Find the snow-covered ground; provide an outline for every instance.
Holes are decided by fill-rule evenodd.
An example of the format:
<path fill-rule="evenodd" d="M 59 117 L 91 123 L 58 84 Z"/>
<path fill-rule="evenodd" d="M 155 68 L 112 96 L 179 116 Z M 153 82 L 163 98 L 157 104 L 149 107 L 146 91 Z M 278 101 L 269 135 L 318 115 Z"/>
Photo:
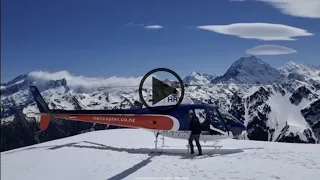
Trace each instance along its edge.
<path fill-rule="evenodd" d="M 154 146 L 154 138 L 153 133 L 144 130 L 136 129 L 116 129 L 91 132 L 79 135 L 9 151 L 1 153 L 1 180 L 19 180 L 23 179 L 38 180 L 55 180 L 59 179 L 72 180 L 88 180 L 123 179 L 191 179 L 199 180 L 204 179 L 247 179 L 268 180 L 277 179 L 300 180 L 318 180 L 320 173 L 320 145 L 312 144 L 293 144 L 269 142 L 262 142 L 242 140 L 223 140 L 219 144 L 223 146 L 220 150 L 213 150 L 208 148 L 204 148 L 204 156 L 200 157 L 195 157 L 187 154 L 186 141 L 177 139 L 165 138 L 165 145 L 170 147 L 164 147 L 161 154 L 152 153 Z"/>

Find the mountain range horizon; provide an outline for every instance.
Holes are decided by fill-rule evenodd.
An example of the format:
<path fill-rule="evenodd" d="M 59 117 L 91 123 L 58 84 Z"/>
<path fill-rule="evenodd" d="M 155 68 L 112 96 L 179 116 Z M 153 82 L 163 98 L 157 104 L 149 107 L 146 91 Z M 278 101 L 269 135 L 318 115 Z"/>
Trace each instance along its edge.
<path fill-rule="evenodd" d="M 279 68 L 275 68 L 255 56 L 248 56 L 239 59 L 230 65 L 224 74 L 220 75 L 192 72 L 187 76 L 183 78 L 185 84 L 199 84 L 204 86 L 191 86 L 185 89 L 185 96 L 189 98 L 195 103 L 201 102 L 211 104 L 217 104 L 227 119 L 231 115 L 244 123 L 248 129 L 248 133 L 245 138 L 251 140 L 299 143 L 320 143 L 320 67 L 301 64 L 290 61 Z M 77 134 L 89 131 L 110 128 L 109 126 L 102 126 L 95 124 L 79 122 L 63 122 L 62 125 L 55 124 L 46 132 L 39 135 L 34 133 L 39 131 L 38 116 L 34 113 L 38 111 L 29 89 L 31 85 L 37 86 L 51 109 L 97 109 L 140 108 L 141 103 L 138 93 L 138 85 L 143 77 L 115 77 L 103 78 L 75 76 L 66 71 L 61 71 L 52 73 L 40 71 L 34 71 L 19 76 L 8 82 L 1 85 L 1 126 L 3 134 L 2 151 Z M 150 97 L 151 90 L 146 89 L 144 93 Z"/>
<path fill-rule="evenodd" d="M 99 78 L 103 79 L 112 78 L 140 78 L 144 75 L 143 74 L 139 77 L 123 77 L 119 76 L 99 77 L 92 77 L 80 75 L 71 74 L 71 73 L 65 70 L 62 70 L 53 72 L 38 70 L 33 70 L 35 71 L 26 72 L 28 73 L 18 75 L 14 78 L 13 79 L 6 82 L 1 82 L 1 88 L 4 88 L 2 87 L 18 82 L 21 77 L 32 76 L 35 74 L 41 79 L 41 73 L 45 74 L 46 78 L 44 79 L 51 79 L 47 77 L 52 75 L 52 80 L 56 80 L 59 76 L 63 80 L 63 76 L 70 77 L 91 78 Z M 251 63 L 261 62 L 266 64 L 270 66 L 271 67 L 269 64 L 256 56 L 252 55 L 247 55 L 249 56 L 243 56 L 241 57 L 232 64 L 229 67 L 225 72 L 224 74 L 218 74 L 213 72 L 209 73 L 207 72 L 203 72 L 193 71 L 184 77 L 181 77 L 184 81 L 189 83 L 191 81 L 187 79 L 189 78 L 198 75 L 207 77 L 205 79 L 211 80 L 210 81 L 216 78 L 223 76 L 229 71 L 232 66 L 238 62 L 245 60 L 251 60 L 249 59 L 256 61 Z M 286 66 L 290 65 L 297 66 L 301 65 L 312 68 L 320 69 L 320 65 L 312 65 L 308 64 L 296 63 L 295 61 L 291 60 L 279 67 L 272 67 L 278 70 Z M 212 83 L 215 84 L 215 82 Z"/>

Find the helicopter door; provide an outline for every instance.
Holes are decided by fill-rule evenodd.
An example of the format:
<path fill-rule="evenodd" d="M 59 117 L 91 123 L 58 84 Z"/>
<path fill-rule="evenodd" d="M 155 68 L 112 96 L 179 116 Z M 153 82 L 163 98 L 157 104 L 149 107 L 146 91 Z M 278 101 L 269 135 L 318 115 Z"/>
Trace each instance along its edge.
<path fill-rule="evenodd" d="M 205 109 L 197 108 L 198 109 L 194 109 L 195 114 L 198 118 L 201 124 L 202 128 L 201 127 L 202 133 L 203 134 L 209 133 L 210 129 L 210 125 L 208 121 L 207 120 L 206 110 Z"/>

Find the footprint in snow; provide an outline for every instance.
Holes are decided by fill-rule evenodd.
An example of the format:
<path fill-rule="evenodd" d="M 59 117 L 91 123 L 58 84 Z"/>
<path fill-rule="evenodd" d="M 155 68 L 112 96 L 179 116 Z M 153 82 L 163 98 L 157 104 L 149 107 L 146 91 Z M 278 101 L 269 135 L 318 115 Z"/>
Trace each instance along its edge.
<path fill-rule="evenodd" d="M 271 175 L 271 177 L 277 179 L 281 179 L 281 178 L 277 176 Z"/>

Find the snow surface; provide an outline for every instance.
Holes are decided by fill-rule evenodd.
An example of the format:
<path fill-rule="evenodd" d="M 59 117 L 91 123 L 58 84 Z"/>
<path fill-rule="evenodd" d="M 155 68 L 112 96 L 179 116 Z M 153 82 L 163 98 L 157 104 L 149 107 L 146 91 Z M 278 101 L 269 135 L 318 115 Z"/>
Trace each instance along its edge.
<path fill-rule="evenodd" d="M 294 105 L 289 101 L 290 95 L 291 94 L 285 94 L 283 97 L 280 93 L 276 93 L 270 97 L 269 102 L 269 106 L 273 107 L 271 112 L 270 115 L 271 117 L 269 122 L 268 120 L 269 126 L 270 127 L 272 127 L 276 129 L 273 139 L 277 138 L 281 132 L 282 128 L 284 128 L 287 123 L 290 126 L 299 127 L 301 128 L 295 128 L 296 132 L 292 132 L 296 134 L 296 133 L 300 135 L 300 138 L 303 138 L 303 131 L 308 128 L 310 128 L 309 126 L 302 115 L 300 111 L 301 108 L 298 107 Z M 276 128 L 276 126 L 280 126 L 280 128 Z"/>
<path fill-rule="evenodd" d="M 186 140 L 165 138 L 165 145 L 170 147 L 164 147 L 161 154 L 152 153 L 154 146 L 154 138 L 153 133 L 139 129 L 116 129 L 112 130 L 105 130 L 92 132 L 17 149 L 1 153 L 1 180 L 19 180 L 23 179 L 42 180 L 50 180 L 63 179 L 70 180 L 74 179 L 78 180 L 133 179 L 223 179 L 227 180 L 232 179 L 247 179 L 268 180 L 277 179 L 300 180 L 304 179 L 315 180 L 319 179 L 320 169 L 320 145 L 314 144 L 296 144 L 252 141 L 246 140 L 223 140 L 218 144 L 224 146 L 219 150 L 213 150 L 204 147 L 204 156 L 200 157 L 195 157 L 187 154 L 186 144 Z"/>

